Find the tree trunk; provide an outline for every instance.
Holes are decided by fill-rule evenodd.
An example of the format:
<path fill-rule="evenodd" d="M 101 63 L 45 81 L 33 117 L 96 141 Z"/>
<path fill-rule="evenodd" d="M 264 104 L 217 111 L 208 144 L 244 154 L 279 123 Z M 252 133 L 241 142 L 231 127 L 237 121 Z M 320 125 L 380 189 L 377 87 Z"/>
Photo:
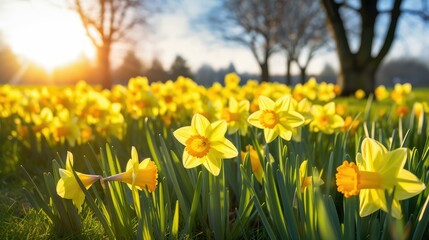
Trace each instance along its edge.
<path fill-rule="evenodd" d="M 264 82 L 270 82 L 269 72 L 269 68 L 268 61 L 264 61 L 266 62 L 260 64 L 261 70 L 261 81 Z"/>
<path fill-rule="evenodd" d="M 101 84 L 103 89 L 110 89 L 112 86 L 112 79 L 110 69 L 110 57 L 109 59 L 110 53 L 110 47 L 102 46 L 104 47 L 98 48 L 98 70 L 97 75 Z"/>
<path fill-rule="evenodd" d="M 286 84 L 289 86 L 293 85 L 292 84 L 291 67 L 292 59 L 289 57 L 287 57 L 286 68 Z"/>
<path fill-rule="evenodd" d="M 305 84 L 306 80 L 306 67 L 300 67 L 300 80 L 301 84 Z"/>
<path fill-rule="evenodd" d="M 375 76 L 377 68 L 372 68 L 368 67 L 364 68 L 354 67 L 347 69 L 341 69 L 338 81 L 340 86 L 342 90 L 341 95 L 344 96 L 353 95 L 356 91 L 360 89 L 364 90 L 367 95 L 374 92 L 375 88 Z"/>

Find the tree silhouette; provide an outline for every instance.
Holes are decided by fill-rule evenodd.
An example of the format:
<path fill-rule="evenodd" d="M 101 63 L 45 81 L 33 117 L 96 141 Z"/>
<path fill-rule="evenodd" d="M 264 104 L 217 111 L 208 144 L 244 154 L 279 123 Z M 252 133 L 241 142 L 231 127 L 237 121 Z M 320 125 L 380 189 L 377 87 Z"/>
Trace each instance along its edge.
<path fill-rule="evenodd" d="M 182 56 L 178 55 L 177 55 L 175 59 L 170 68 L 169 73 L 170 79 L 175 80 L 180 76 L 191 78 L 192 78 L 192 74 L 190 69 L 187 65 L 186 61 Z"/>
<path fill-rule="evenodd" d="M 278 7 L 279 0 L 267 0 L 263 1 L 255 0 L 222 0 L 219 6 L 213 8 L 208 15 L 208 22 L 209 26 L 217 36 L 227 41 L 234 42 L 249 48 L 260 66 L 261 72 L 261 81 L 270 81 L 269 66 L 269 59 L 273 53 L 279 49 L 276 40 L 276 33 L 280 21 L 279 19 L 281 11 Z"/>
<path fill-rule="evenodd" d="M 158 81 L 165 82 L 168 80 L 168 74 L 164 69 L 161 62 L 156 58 L 154 58 L 152 62 L 151 68 L 149 69 L 148 70 L 145 75 L 150 80 L 148 81 L 154 82 Z"/>
<path fill-rule="evenodd" d="M 340 64 L 339 81 L 342 91 L 342 95 L 347 95 L 354 94 L 356 90 L 363 89 L 367 94 L 373 92 L 375 87 L 375 75 L 381 63 L 391 48 L 394 41 L 400 17 L 405 13 L 421 16 L 426 20 L 428 20 L 427 10 L 428 6 L 426 0 L 422 1 L 421 9 L 405 9 L 404 5 L 402 0 L 396 0 L 389 2 L 391 6 L 385 6 L 389 4 L 382 4 L 380 0 L 341 1 L 331 0 L 321 0 L 326 12 L 328 25 L 331 30 L 335 41 Z M 381 47 L 377 50 L 374 43 L 377 37 L 376 30 L 376 22 L 381 15 L 389 15 L 389 20 L 387 24 L 385 36 L 381 41 Z M 353 33 L 357 33 L 360 41 L 356 50 L 352 50 L 351 43 L 356 39 L 349 36 Z M 354 16 L 358 16 L 359 24 L 351 29 L 347 29 L 348 20 L 355 19 Z"/>
<path fill-rule="evenodd" d="M 317 78 L 318 83 L 319 82 L 336 83 L 337 81 L 337 73 L 333 67 L 328 63 L 327 62 Z"/>
<path fill-rule="evenodd" d="M 195 81 L 199 84 L 207 87 L 212 85 L 215 80 L 216 74 L 216 72 L 211 65 L 207 64 L 204 64 L 200 66 L 195 75 Z"/>
<path fill-rule="evenodd" d="M 134 51 L 130 50 L 129 50 L 123 60 L 122 64 L 114 71 L 113 76 L 114 81 L 112 82 L 125 85 L 127 84 L 129 79 L 133 77 L 139 76 L 143 76 L 144 72 L 144 67 L 142 63 L 138 57 L 136 56 Z"/>
<path fill-rule="evenodd" d="M 15 75 L 16 74 L 17 74 L 21 66 L 17 57 L 10 48 L 10 47 L 5 44 L 1 38 L 0 39 L 0 84 L 3 83 L 7 83 L 13 79 Z"/>
<path fill-rule="evenodd" d="M 301 83 L 304 83 L 306 79 L 306 71 L 310 62 L 318 51 L 319 50 L 326 46 L 330 38 L 325 23 L 325 15 L 319 1 L 309 0 L 290 0 L 288 1 L 279 1 L 282 10 L 281 21 L 278 32 L 277 32 L 280 45 L 285 51 L 286 55 L 286 84 L 290 85 L 292 84 L 291 73 L 291 66 L 294 61 L 297 64 L 300 70 L 301 78 Z"/>
<path fill-rule="evenodd" d="M 382 84 L 386 86 L 392 86 L 396 83 L 402 83 L 408 82 L 415 86 L 428 86 L 429 66 L 425 63 L 418 59 L 409 58 L 407 59 L 396 59 L 390 60 L 381 65 L 379 70 L 376 75 L 378 84 Z"/>
<path fill-rule="evenodd" d="M 86 0 L 72 0 L 72 7 L 79 15 L 88 36 L 97 50 L 98 70 L 98 74 L 104 88 L 110 88 L 112 84 L 110 58 L 112 47 L 115 43 L 122 41 L 129 32 L 131 30 L 137 25 L 145 23 L 148 16 L 149 8 L 148 1 L 138 0 Z"/>

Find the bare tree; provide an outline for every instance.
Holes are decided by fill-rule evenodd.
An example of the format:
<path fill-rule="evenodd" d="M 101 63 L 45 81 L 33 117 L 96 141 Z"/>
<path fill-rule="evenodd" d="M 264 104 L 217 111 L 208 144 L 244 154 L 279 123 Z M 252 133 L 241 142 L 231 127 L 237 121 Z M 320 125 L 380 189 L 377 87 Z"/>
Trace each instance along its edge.
<path fill-rule="evenodd" d="M 302 84 L 306 79 L 306 71 L 310 62 L 318 51 L 319 50 L 326 46 L 330 39 L 329 34 L 326 28 L 325 21 L 326 16 L 323 12 L 323 8 L 318 1 L 310 0 L 285 0 L 280 3 L 282 8 L 281 15 L 281 22 L 278 33 L 278 39 L 281 46 L 285 51 L 286 55 L 286 83 L 291 86 L 291 66 L 294 61 L 297 64 L 300 70 Z"/>
<path fill-rule="evenodd" d="M 101 80 L 103 88 L 110 88 L 112 83 L 110 57 L 112 48 L 112 45 L 124 39 L 132 28 L 133 29 L 136 25 L 144 23 L 147 17 L 147 9 L 143 5 L 144 0 L 70 0 L 70 5 L 79 15 L 88 36 L 97 50 L 98 74 Z"/>
<path fill-rule="evenodd" d="M 375 86 L 375 75 L 382 61 L 390 50 L 395 38 L 400 18 L 404 13 L 407 13 L 419 16 L 426 20 L 428 19 L 428 7 L 427 0 L 422 0 L 419 8 L 407 9 L 406 10 L 402 0 L 387 1 L 375 0 L 370 0 L 350 1 L 344 0 L 340 1 L 334 0 L 321 0 L 326 12 L 328 25 L 333 34 L 337 49 L 340 65 L 339 81 L 342 91 L 342 95 L 348 95 L 352 94 L 358 89 L 362 89 L 367 93 L 373 93 Z M 379 16 L 386 14 L 389 18 L 386 28 L 385 36 L 381 41 L 381 47 L 377 48 L 374 44 L 377 38 L 376 29 L 376 24 Z M 347 28 L 347 21 L 351 18 L 343 16 L 350 13 L 350 12 L 358 16 L 360 28 L 351 29 Z M 352 50 L 351 43 L 356 39 L 350 37 L 352 33 L 358 33 L 359 44 L 356 50 Z"/>
<path fill-rule="evenodd" d="M 262 1 L 256 0 L 222 0 L 219 6 L 212 9 L 208 16 L 209 24 L 216 34 L 225 40 L 237 43 L 248 47 L 257 61 L 261 69 L 261 81 L 270 81 L 269 68 L 269 59 L 271 55 L 279 49 L 276 38 L 276 32 L 278 28 L 279 20 L 279 5 L 280 0 L 266 0 Z"/>

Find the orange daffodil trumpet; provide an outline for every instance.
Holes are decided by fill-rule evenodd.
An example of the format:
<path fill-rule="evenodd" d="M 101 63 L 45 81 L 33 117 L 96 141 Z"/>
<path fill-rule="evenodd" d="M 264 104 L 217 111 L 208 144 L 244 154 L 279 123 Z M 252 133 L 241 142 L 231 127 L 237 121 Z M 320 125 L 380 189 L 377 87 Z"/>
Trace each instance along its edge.
<path fill-rule="evenodd" d="M 80 187 L 73 173 L 72 164 L 73 166 L 73 156 L 71 152 L 67 152 L 66 169 L 59 168 L 60 179 L 57 184 L 56 189 L 58 195 L 63 198 L 67 199 L 71 199 L 79 212 L 81 211 L 83 202 L 85 198 L 85 194 Z M 102 178 L 100 175 L 92 175 L 84 174 L 76 171 L 76 173 L 82 183 L 86 189 L 89 189 L 93 183 Z"/>
<path fill-rule="evenodd" d="M 276 102 L 265 96 L 259 96 L 259 110 L 253 113 L 249 116 L 248 121 L 251 125 L 264 130 L 264 136 L 267 143 L 271 142 L 278 136 L 288 141 L 291 140 L 294 129 L 304 124 L 304 117 L 299 113 L 293 110 L 291 106 L 291 95 L 286 95 L 278 99 Z"/>
<path fill-rule="evenodd" d="M 146 189 L 150 192 L 153 192 L 156 188 L 158 181 L 157 182 L 158 172 L 157 167 L 154 162 L 147 158 L 143 160 L 143 161 L 139 163 L 137 150 L 132 146 L 131 154 L 131 158 L 128 162 L 126 167 L 126 171 L 103 179 L 105 181 L 120 181 L 126 183 L 132 190 L 133 185 L 139 190 Z"/>
<path fill-rule="evenodd" d="M 221 160 L 227 158 L 233 158 L 237 156 L 238 152 L 235 146 L 228 140 L 224 136 L 227 130 L 227 123 L 222 120 L 211 123 L 203 116 L 199 114 L 195 114 L 192 119 L 191 126 L 182 127 L 173 132 L 176 139 L 186 147 L 183 153 L 183 164 L 185 168 L 193 168 L 202 164 L 209 172 L 216 176 L 219 175 L 221 167 Z"/>
<path fill-rule="evenodd" d="M 402 217 L 401 207 L 399 201 L 410 198 L 418 194 L 425 189 L 425 185 L 412 173 L 404 169 L 407 157 L 407 148 L 401 148 L 389 151 L 380 143 L 374 139 L 366 138 L 362 141 L 361 152 L 357 154 L 356 159 L 357 165 L 344 161 L 342 165 L 337 168 L 336 181 L 338 191 L 344 194 L 346 198 L 359 194 L 360 204 L 360 216 L 365 217 L 380 209 L 387 212 L 388 208 L 385 194 L 385 190 L 391 191 L 395 188 L 391 210 L 393 217 L 398 218 Z"/>
<path fill-rule="evenodd" d="M 155 163 L 148 158 L 139 163 L 136 149 L 133 146 L 131 152 L 132 158 L 127 162 L 126 172 L 104 178 L 99 175 L 92 175 L 75 172 L 86 189 L 90 188 L 92 184 L 99 180 L 106 181 L 119 181 L 127 183 L 131 190 L 133 185 L 135 185 L 136 189 L 141 190 L 145 187 L 149 192 L 153 192 L 156 189 L 158 172 Z M 71 199 L 80 213 L 81 207 L 85 198 L 85 194 L 80 187 L 73 173 L 72 164 L 73 166 L 73 156 L 71 152 L 67 152 L 66 169 L 59 168 L 60 178 L 56 187 L 57 194 L 61 197 L 67 199 Z"/>

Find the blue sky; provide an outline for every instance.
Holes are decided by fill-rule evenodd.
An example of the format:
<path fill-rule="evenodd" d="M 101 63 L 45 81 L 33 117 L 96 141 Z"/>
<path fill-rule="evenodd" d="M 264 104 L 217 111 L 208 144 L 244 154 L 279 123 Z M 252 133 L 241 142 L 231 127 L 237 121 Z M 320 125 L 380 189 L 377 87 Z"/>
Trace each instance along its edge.
<path fill-rule="evenodd" d="M 146 30 L 136 33 L 137 37 L 131 48 L 148 66 L 155 55 L 163 62 L 164 67 L 168 69 L 177 54 L 182 55 L 187 61 L 190 67 L 195 71 L 204 63 L 210 64 L 216 69 L 225 67 L 233 62 L 238 72 L 244 72 L 259 73 L 259 68 L 252 54 L 247 48 L 231 44 L 224 43 L 215 38 L 213 34 L 199 22 L 199 17 L 212 6 L 218 2 L 214 0 L 203 1 L 191 0 L 183 0 L 152 18 L 152 30 Z M 62 27 L 74 20 L 76 24 L 67 28 L 71 31 L 57 34 L 49 39 L 58 38 L 54 43 L 63 42 L 65 37 L 70 40 L 73 36 L 65 36 L 74 32 L 84 35 L 83 31 L 73 28 L 79 28 L 78 16 L 70 11 L 51 4 L 46 4 L 45 0 L 25 0 L 16 1 L 0 0 L 0 32 L 6 40 L 21 41 L 24 46 L 33 44 L 31 37 L 27 39 L 12 37 L 10 33 L 21 29 L 25 30 L 31 22 L 34 22 L 41 17 L 26 19 L 30 13 L 27 11 L 39 12 L 39 17 L 51 12 L 57 12 L 53 17 Z M 389 58 L 412 57 L 422 58 L 424 62 L 429 62 L 429 46 L 426 40 L 429 39 L 429 28 L 416 19 L 409 21 L 401 21 L 399 38 L 395 43 L 388 56 Z M 327 62 L 337 68 L 338 62 L 334 51 L 315 57 L 309 67 L 309 72 L 316 74 L 322 70 Z M 285 59 L 283 53 L 278 53 L 271 58 L 270 65 L 271 74 L 285 74 Z M 114 49 L 113 61 L 115 66 L 119 65 L 122 57 L 131 47 L 127 44 L 118 44 Z M 86 49 L 89 42 L 82 37 L 71 42 L 79 43 L 84 53 L 93 57 L 94 53 Z M 22 47 L 15 47 L 20 49 L 19 53 L 24 55 L 31 51 Z M 40 24 L 52 24 L 53 21 L 49 20 Z M 54 32 L 62 30 L 58 27 Z M 59 12 L 61 17 L 55 17 Z M 53 24 L 52 28 L 57 27 Z"/>

